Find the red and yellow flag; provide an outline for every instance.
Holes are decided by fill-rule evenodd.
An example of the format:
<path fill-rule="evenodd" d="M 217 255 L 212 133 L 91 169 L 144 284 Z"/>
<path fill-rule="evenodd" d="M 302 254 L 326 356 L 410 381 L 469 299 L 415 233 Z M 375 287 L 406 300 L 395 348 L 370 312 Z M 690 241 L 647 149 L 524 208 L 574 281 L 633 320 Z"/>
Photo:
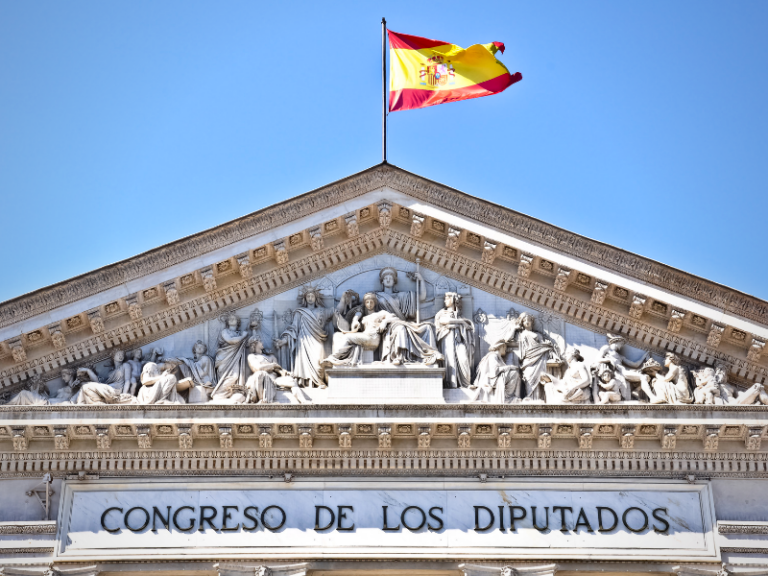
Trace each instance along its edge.
<path fill-rule="evenodd" d="M 466 49 L 445 42 L 388 31 L 390 47 L 390 92 L 389 111 L 395 111 L 426 107 L 444 103 L 480 97 L 499 93 L 523 78 L 519 72 L 511 75 L 508 70 L 495 56 L 496 51 L 504 52 L 504 43 L 475 44 Z"/>

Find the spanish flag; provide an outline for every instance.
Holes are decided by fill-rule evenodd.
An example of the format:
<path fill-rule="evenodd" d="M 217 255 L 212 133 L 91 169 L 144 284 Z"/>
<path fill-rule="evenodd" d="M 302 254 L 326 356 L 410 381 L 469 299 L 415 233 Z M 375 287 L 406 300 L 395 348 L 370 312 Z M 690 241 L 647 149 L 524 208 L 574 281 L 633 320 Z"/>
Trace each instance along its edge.
<path fill-rule="evenodd" d="M 495 56 L 497 51 L 504 52 L 504 44 L 499 42 L 473 45 L 466 49 L 445 42 L 388 31 L 390 47 L 390 91 L 389 110 L 394 111 L 421 108 L 456 101 L 480 97 L 499 93 L 523 78 L 519 72 L 511 75 L 508 70 Z"/>

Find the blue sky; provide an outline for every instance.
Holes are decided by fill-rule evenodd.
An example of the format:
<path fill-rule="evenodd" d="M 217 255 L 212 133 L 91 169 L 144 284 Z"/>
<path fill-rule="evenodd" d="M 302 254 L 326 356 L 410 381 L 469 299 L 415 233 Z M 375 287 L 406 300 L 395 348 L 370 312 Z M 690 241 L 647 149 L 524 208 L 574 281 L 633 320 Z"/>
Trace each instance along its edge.
<path fill-rule="evenodd" d="M 767 299 L 765 256 L 768 131 L 768 1 L 476 2 L 241 2 L 151 1 L 113 2 L 0 0 L 0 254 L 4 265 L 0 301 L 131 256 L 315 188 L 380 162 L 380 17 L 385 16 L 393 30 L 463 45 L 501 41 L 508 47 L 501 61 L 525 77 L 501 95 L 390 115 L 389 160 L 398 166 L 549 222 Z"/>

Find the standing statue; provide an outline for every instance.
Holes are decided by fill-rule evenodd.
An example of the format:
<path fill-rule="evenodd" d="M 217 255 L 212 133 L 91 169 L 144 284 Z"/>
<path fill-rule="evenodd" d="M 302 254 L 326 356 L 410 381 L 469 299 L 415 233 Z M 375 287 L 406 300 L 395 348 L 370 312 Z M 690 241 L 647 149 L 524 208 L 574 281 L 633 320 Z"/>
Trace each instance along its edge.
<path fill-rule="evenodd" d="M 185 404 L 186 402 L 177 390 L 177 379 L 172 373 L 173 365 L 159 365 L 154 362 L 149 362 L 142 368 L 141 379 L 142 386 L 138 394 L 138 400 L 139 404 Z"/>
<path fill-rule="evenodd" d="M 299 385 L 326 388 L 325 377 L 321 362 L 325 355 L 324 343 L 328 336 L 324 328 L 328 320 L 326 312 L 323 308 L 323 299 L 319 288 L 309 285 L 302 288 L 299 292 L 298 300 L 301 307 L 294 311 L 291 323 L 275 342 L 280 353 L 283 367 L 289 367 L 289 371 Z"/>
<path fill-rule="evenodd" d="M 323 360 L 322 364 L 326 367 L 337 365 L 355 366 L 361 363 L 364 350 L 376 350 L 381 342 L 381 334 L 392 321 L 396 321 L 397 317 L 379 307 L 376 293 L 371 292 L 364 294 L 363 305 L 352 309 L 338 320 L 339 325 L 349 325 L 349 330 L 336 332 L 334 336 L 337 351 Z"/>
<path fill-rule="evenodd" d="M 525 399 L 544 401 L 545 397 L 545 392 L 541 382 L 541 376 L 547 373 L 548 363 L 562 364 L 560 353 L 555 343 L 539 332 L 534 331 L 534 318 L 531 314 L 523 312 L 518 318 L 515 332 L 519 331 L 517 338 L 519 354 L 523 380 L 525 384 Z"/>
<path fill-rule="evenodd" d="M 572 348 L 567 351 L 565 359 L 568 365 L 562 380 L 548 374 L 541 375 L 545 391 L 546 400 L 548 404 L 566 403 L 571 404 L 589 404 L 592 400 L 591 388 L 592 380 L 590 373 L 578 348 L 576 348 Z"/>
<path fill-rule="evenodd" d="M 665 355 L 665 366 L 667 370 L 666 374 L 656 377 L 652 384 L 656 397 L 650 402 L 656 404 L 666 403 L 671 404 L 691 404 L 694 400 L 690 389 L 687 370 L 681 364 L 679 358 L 676 354 L 670 352 Z"/>
<path fill-rule="evenodd" d="M 471 384 L 471 369 L 473 364 L 474 338 L 473 334 L 474 328 L 473 323 L 468 319 L 461 317 L 461 307 L 462 297 L 456 292 L 446 292 L 444 298 L 444 308 L 437 312 L 434 320 L 437 331 L 436 337 L 440 344 L 446 370 L 445 381 L 445 388 L 468 388 Z"/>
<path fill-rule="evenodd" d="M 475 381 L 469 388 L 473 391 L 470 396 L 470 402 L 493 403 L 502 404 L 511 402 L 520 399 L 521 382 L 519 368 L 513 365 L 507 365 L 504 360 L 507 352 L 507 343 L 502 340 L 491 345 L 488 352 L 481 360 L 478 365 Z"/>
<path fill-rule="evenodd" d="M 434 364 L 444 357 L 436 350 L 436 342 L 433 325 L 425 322 L 417 323 L 410 321 L 416 317 L 417 297 L 420 302 L 426 300 L 426 287 L 420 273 L 416 272 L 414 276 L 418 281 L 420 288 L 418 295 L 413 292 L 397 292 L 394 288 L 397 283 L 397 272 L 394 268 L 388 267 L 381 270 L 379 276 L 383 291 L 375 293 L 381 309 L 393 314 L 397 319 L 391 322 L 383 336 L 381 347 L 381 361 L 397 365 L 408 363 Z"/>
<path fill-rule="evenodd" d="M 83 383 L 77 399 L 77 404 L 130 404 L 136 402 L 136 398 L 130 394 L 130 390 L 132 371 L 130 365 L 125 362 L 125 353 L 121 350 L 115 350 L 112 357 L 114 368 L 109 374 L 105 383 L 100 383 L 96 380 Z M 91 372 L 92 377 L 96 375 Z"/>
<path fill-rule="evenodd" d="M 126 363 L 131 366 L 131 380 L 130 389 L 127 391 L 132 395 L 136 395 L 137 389 L 141 377 L 143 366 L 147 363 L 143 361 L 143 352 L 141 348 L 137 348 L 131 353 L 129 358 Z M 150 361 L 153 362 L 157 362 L 157 360 L 163 353 L 162 348 L 153 348 Z"/>
<path fill-rule="evenodd" d="M 239 329 L 240 319 L 235 312 L 231 312 L 222 318 L 225 324 L 218 337 L 218 346 L 215 357 L 215 369 L 218 382 L 213 389 L 211 396 L 214 401 L 228 403 L 241 403 L 245 401 L 246 362 L 246 347 L 248 332 Z"/>
<path fill-rule="evenodd" d="M 276 394 L 278 390 L 289 390 L 298 403 L 312 403 L 308 397 L 286 370 L 282 369 L 276 357 L 265 351 L 262 340 L 252 337 L 249 341 L 249 354 L 247 358 L 248 364 L 252 373 L 246 383 L 246 403 L 270 404 L 276 402 Z"/>
<path fill-rule="evenodd" d="M 608 343 L 600 349 L 598 361 L 593 364 L 593 370 L 602 359 L 607 359 L 613 364 L 617 379 L 621 382 L 621 390 L 622 400 L 640 399 L 639 391 L 632 389 L 631 384 L 640 384 L 641 389 L 647 396 L 652 403 L 657 403 L 656 396 L 651 388 L 649 376 L 641 370 L 645 361 L 650 358 L 650 354 L 646 353 L 640 360 L 632 362 L 620 353 L 627 340 L 622 336 L 608 334 Z"/>

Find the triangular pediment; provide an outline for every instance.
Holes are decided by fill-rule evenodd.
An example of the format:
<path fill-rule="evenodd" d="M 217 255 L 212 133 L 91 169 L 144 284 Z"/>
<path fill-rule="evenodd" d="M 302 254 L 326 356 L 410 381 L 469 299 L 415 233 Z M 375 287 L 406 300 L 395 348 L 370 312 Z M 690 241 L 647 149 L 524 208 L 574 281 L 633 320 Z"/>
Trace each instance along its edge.
<path fill-rule="evenodd" d="M 643 258 L 560 229 L 388 165 L 380 165 L 343 180 L 196 235 L 0 305 L 0 382 L 9 391 L 35 375 L 54 379 L 63 366 L 101 363 L 114 347 L 131 348 L 149 345 L 210 323 L 226 310 L 268 309 L 270 299 L 290 301 L 295 290 L 309 282 L 334 286 L 337 275 L 390 258 L 420 266 L 430 275 L 448 285 L 491 297 L 523 311 L 526 307 L 604 338 L 609 331 L 624 334 L 632 345 L 660 354 L 670 349 L 695 364 L 713 364 L 717 359 L 731 365 L 733 377 L 749 381 L 765 381 L 766 371 L 762 348 L 768 333 L 768 303 Z M 488 310 L 471 294 L 471 315 L 479 308 L 495 316 L 505 310 Z"/>

